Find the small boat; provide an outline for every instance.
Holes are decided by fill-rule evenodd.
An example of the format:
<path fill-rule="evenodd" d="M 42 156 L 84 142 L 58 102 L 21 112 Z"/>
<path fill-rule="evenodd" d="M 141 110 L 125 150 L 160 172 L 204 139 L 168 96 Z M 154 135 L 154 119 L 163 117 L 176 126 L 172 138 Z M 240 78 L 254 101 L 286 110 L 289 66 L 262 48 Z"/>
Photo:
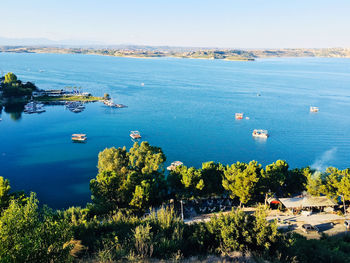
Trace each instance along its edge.
<path fill-rule="evenodd" d="M 268 138 L 269 135 L 267 130 L 258 129 L 254 129 L 256 130 L 253 130 L 252 136 L 254 137 L 263 138 Z"/>
<path fill-rule="evenodd" d="M 247 120 L 251 119 L 249 117 L 245 117 L 246 121 Z"/>
<path fill-rule="evenodd" d="M 123 104 L 115 104 L 114 106 L 117 108 L 126 108 L 127 106 Z"/>
<path fill-rule="evenodd" d="M 235 119 L 239 120 L 243 119 L 243 113 L 235 113 Z"/>
<path fill-rule="evenodd" d="M 142 83 L 141 82 L 141 86 L 144 86 L 146 84 Z"/>
<path fill-rule="evenodd" d="M 75 113 L 79 113 L 82 112 L 82 109 L 76 108 L 72 109 L 71 111 Z"/>
<path fill-rule="evenodd" d="M 36 109 L 35 113 L 42 113 L 46 111 L 45 109 L 39 108 L 40 109 Z"/>
<path fill-rule="evenodd" d="M 127 106 L 123 104 L 116 104 L 112 101 L 114 100 L 104 100 L 103 102 L 106 106 L 110 107 L 121 108 L 126 108 Z"/>
<path fill-rule="evenodd" d="M 130 137 L 133 139 L 140 139 L 141 137 L 140 132 L 138 131 L 131 131 L 130 133 Z"/>
<path fill-rule="evenodd" d="M 319 108 L 317 107 L 311 106 L 310 108 L 310 112 L 318 112 L 319 110 Z"/>
<path fill-rule="evenodd" d="M 84 142 L 88 139 L 87 138 L 86 134 L 72 134 L 72 141 L 75 142 Z"/>
<path fill-rule="evenodd" d="M 103 103 L 107 106 L 113 107 L 114 105 L 113 100 L 104 100 Z"/>
<path fill-rule="evenodd" d="M 32 102 L 27 103 L 24 107 L 24 111 L 26 114 L 41 113 L 45 112 L 45 109 L 43 109 L 44 105 L 45 104 L 42 104 L 31 101 Z"/>
<path fill-rule="evenodd" d="M 167 167 L 167 170 L 172 171 L 176 169 L 176 167 L 181 166 L 179 165 L 183 165 L 184 164 L 180 161 L 175 161 L 173 162 L 172 162 L 170 166 Z"/>

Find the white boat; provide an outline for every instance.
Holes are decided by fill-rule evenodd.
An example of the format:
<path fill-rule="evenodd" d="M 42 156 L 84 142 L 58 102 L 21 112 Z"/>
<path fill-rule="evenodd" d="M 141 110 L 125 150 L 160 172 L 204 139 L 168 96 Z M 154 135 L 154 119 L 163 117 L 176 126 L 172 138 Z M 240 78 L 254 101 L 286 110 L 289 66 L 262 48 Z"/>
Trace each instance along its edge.
<path fill-rule="evenodd" d="M 32 101 L 32 102 L 27 103 L 24 107 L 24 112 L 28 114 L 39 113 L 41 113 L 46 111 L 47 110 L 43 109 L 44 104 L 37 103 Z"/>
<path fill-rule="evenodd" d="M 176 167 L 181 166 L 179 165 L 183 165 L 184 164 L 180 161 L 175 161 L 173 162 L 172 162 L 170 166 L 167 167 L 167 170 L 172 171 L 176 169 Z"/>
<path fill-rule="evenodd" d="M 113 107 L 114 105 L 114 104 L 113 100 L 104 100 L 103 103 L 107 106 Z"/>
<path fill-rule="evenodd" d="M 239 120 L 243 119 L 243 113 L 235 113 L 235 119 Z"/>
<path fill-rule="evenodd" d="M 84 142 L 88 139 L 87 138 L 86 134 L 72 134 L 72 141 L 75 142 Z"/>
<path fill-rule="evenodd" d="M 140 132 L 138 131 L 131 131 L 130 133 L 130 137 L 133 139 L 140 139 L 141 137 Z"/>
<path fill-rule="evenodd" d="M 268 138 L 269 135 L 267 130 L 258 129 L 254 129 L 256 130 L 253 130 L 252 136 L 254 137 L 261 138 Z"/>
<path fill-rule="evenodd" d="M 76 108 L 72 109 L 72 112 L 77 113 L 79 113 L 83 111 L 81 110 L 83 109 Z"/>
<path fill-rule="evenodd" d="M 310 112 L 318 112 L 319 110 L 319 108 L 318 107 L 310 106 Z"/>
<path fill-rule="evenodd" d="M 45 109 L 39 108 L 40 109 L 36 109 L 35 113 L 42 113 L 46 111 Z"/>

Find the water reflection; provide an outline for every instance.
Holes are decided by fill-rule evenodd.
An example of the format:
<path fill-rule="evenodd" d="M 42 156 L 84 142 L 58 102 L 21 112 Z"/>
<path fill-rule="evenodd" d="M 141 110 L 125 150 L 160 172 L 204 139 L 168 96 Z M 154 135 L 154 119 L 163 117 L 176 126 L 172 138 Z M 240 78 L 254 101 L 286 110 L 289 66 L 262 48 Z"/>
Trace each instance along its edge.
<path fill-rule="evenodd" d="M 22 114 L 24 110 L 24 103 L 6 103 L 4 106 L 4 111 L 9 114 L 11 119 L 14 121 L 18 121 L 22 118 Z M 0 112 L 1 114 L 1 110 Z"/>

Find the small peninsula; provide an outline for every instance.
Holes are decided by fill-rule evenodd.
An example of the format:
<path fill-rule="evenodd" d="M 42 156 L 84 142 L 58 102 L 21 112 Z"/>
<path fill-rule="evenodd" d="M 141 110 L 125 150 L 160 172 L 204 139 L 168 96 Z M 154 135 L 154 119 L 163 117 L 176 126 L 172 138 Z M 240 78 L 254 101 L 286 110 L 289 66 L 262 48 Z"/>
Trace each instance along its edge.
<path fill-rule="evenodd" d="M 10 72 L 5 75 L 6 76 L 0 78 L 0 105 L 3 105 L 7 103 L 26 102 L 30 100 L 46 103 L 52 102 L 63 101 L 90 102 L 101 101 L 106 98 L 93 96 L 87 92 L 81 92 L 81 87 L 65 87 L 65 89 L 55 90 L 40 90 L 34 83 L 30 82 L 23 83 L 14 73 Z"/>

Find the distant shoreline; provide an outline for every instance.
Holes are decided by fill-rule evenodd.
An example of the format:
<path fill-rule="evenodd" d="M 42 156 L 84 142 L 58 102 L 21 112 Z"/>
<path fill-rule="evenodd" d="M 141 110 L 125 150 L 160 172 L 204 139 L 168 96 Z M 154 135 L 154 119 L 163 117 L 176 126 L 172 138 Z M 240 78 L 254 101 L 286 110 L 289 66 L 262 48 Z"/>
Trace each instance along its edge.
<path fill-rule="evenodd" d="M 241 57 L 233 58 L 223 58 L 201 57 L 196 57 L 178 56 L 169 54 L 160 56 L 145 56 L 139 55 L 141 56 L 133 55 L 115 55 L 111 54 L 93 53 L 88 53 L 90 52 L 85 53 L 71 52 L 63 50 L 49 50 L 45 51 L 41 50 L 30 51 L 26 50 L 1 50 L 1 47 L 0 49 L 0 53 L 8 53 L 29 54 L 70 54 L 91 55 L 103 56 L 118 57 L 127 58 L 144 59 L 148 59 L 169 58 L 192 59 L 218 60 L 235 61 L 255 61 L 255 59 L 253 58 L 245 58 Z"/>
<path fill-rule="evenodd" d="M 0 46 L 0 52 L 11 53 L 62 54 L 71 54 L 94 55 L 143 59 L 170 58 L 204 59 L 215 60 L 238 61 L 255 61 L 256 59 L 273 58 L 296 58 L 301 57 L 340 58 L 350 58 L 350 48 L 341 48 L 305 49 L 301 48 L 291 49 L 262 49 L 257 50 L 223 49 L 180 49 L 170 48 L 142 47 L 119 48 L 119 49 L 108 48 L 104 49 L 82 48 L 45 47 L 17 46 Z"/>

